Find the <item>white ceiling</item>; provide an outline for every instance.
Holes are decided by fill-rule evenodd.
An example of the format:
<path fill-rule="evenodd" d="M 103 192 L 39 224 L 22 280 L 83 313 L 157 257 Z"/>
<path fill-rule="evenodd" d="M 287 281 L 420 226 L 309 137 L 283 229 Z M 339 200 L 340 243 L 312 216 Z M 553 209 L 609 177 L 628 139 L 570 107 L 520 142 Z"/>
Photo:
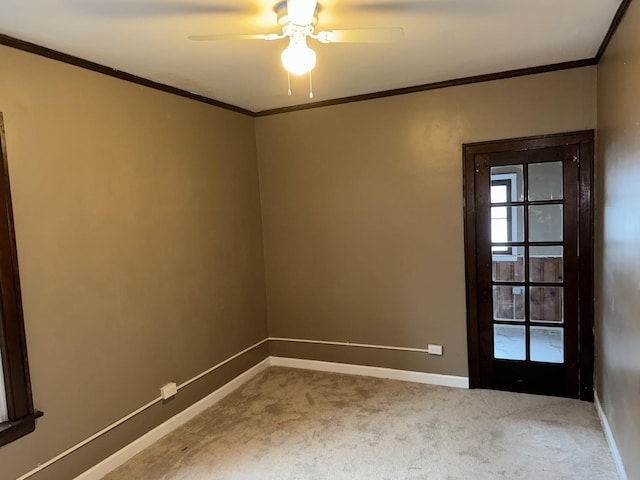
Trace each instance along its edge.
<path fill-rule="evenodd" d="M 321 44 L 311 39 L 309 44 L 319 57 L 313 73 L 314 102 L 477 75 L 594 57 L 622 0 L 319 0 L 321 9 L 316 30 L 374 27 L 403 27 L 405 39 L 393 44 Z M 277 0 L 0 0 L 0 33 L 250 110 L 255 112 L 310 102 L 308 95 L 308 77 L 292 77 L 293 96 L 287 97 L 287 76 L 280 63 L 279 54 L 287 45 L 287 41 L 234 41 L 192 42 L 186 37 L 193 34 L 249 33 L 280 33 L 273 7 Z"/>

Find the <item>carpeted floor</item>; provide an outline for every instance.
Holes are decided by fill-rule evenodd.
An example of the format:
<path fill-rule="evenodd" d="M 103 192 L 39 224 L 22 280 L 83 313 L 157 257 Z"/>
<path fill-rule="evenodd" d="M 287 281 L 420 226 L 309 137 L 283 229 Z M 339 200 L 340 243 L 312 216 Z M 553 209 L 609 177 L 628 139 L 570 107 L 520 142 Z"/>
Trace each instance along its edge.
<path fill-rule="evenodd" d="M 271 367 L 214 406 L 159 441 L 107 476 L 103 480 L 254 480 L 318 480 L 323 479 L 376 480 L 420 479 L 439 480 L 468 479 L 597 480 L 618 479 L 594 406 L 574 400 L 483 390 L 466 390 L 371 378 Z"/>

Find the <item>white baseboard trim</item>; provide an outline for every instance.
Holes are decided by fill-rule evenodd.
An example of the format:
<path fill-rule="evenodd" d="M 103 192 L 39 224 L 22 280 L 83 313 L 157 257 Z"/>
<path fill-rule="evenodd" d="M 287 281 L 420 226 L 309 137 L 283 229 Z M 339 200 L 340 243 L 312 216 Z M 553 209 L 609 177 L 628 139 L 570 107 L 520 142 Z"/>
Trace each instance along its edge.
<path fill-rule="evenodd" d="M 609 446 L 612 456 L 618 472 L 619 479 L 622 480 L 629 480 L 628 479 L 621 456 L 607 418 L 600 402 L 597 391 L 594 394 L 594 403 L 604 431 L 605 437 Z"/>
<path fill-rule="evenodd" d="M 99 480 L 119 466 L 161 438 L 185 423 L 203 411 L 216 403 L 256 375 L 270 366 L 270 360 L 267 358 L 216 390 L 207 396 L 153 429 L 93 467 L 75 478 L 75 480 Z"/>
<path fill-rule="evenodd" d="M 52 458 L 44 462 L 39 464 L 34 468 L 17 478 L 16 480 L 25 480 L 45 469 L 65 457 L 71 454 L 79 449 L 134 417 L 149 408 L 162 401 L 162 398 L 159 396 L 139 408 L 88 437 Z M 194 377 L 177 386 L 178 391 L 199 379 L 223 366 L 237 358 L 269 341 L 267 337 L 226 359 Z"/>
<path fill-rule="evenodd" d="M 463 377 L 394 369 L 388 368 L 358 365 L 310 360 L 270 356 L 269 358 L 271 366 L 278 366 L 312 370 L 346 374 L 367 376 L 413 382 L 417 383 L 437 385 L 469 389 L 469 381 L 468 377 Z"/>
<path fill-rule="evenodd" d="M 233 391 L 270 366 L 279 366 L 320 371 L 385 378 L 427 384 L 440 385 L 461 388 L 469 388 L 469 378 L 378 367 L 270 356 L 207 396 L 153 429 L 78 476 L 73 480 L 96 480 L 100 479 L 161 438 L 182 425 L 206 409 L 212 406 Z M 39 470 L 34 470 L 22 478 L 35 474 Z M 152 405 L 155 401 L 144 407 Z"/>

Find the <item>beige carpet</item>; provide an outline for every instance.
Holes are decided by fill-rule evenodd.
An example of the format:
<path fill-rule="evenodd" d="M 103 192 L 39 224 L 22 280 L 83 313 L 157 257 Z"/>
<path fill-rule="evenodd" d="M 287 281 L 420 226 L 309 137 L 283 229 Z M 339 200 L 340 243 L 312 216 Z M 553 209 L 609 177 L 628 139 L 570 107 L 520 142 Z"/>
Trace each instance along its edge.
<path fill-rule="evenodd" d="M 273 480 L 358 479 L 366 480 L 427 479 L 431 480 L 468 479 L 589 479 L 598 480 L 617 479 L 615 469 L 593 405 L 573 400 L 484 390 L 465 390 L 378 379 L 271 367 L 193 420 L 165 437 L 107 476 L 104 480 L 216 480 L 257 479 Z"/>

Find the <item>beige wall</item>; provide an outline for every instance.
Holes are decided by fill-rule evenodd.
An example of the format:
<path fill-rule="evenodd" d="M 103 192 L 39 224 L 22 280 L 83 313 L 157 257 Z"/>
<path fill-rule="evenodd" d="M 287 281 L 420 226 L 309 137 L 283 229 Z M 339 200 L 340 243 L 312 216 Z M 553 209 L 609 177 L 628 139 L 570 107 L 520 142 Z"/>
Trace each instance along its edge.
<path fill-rule="evenodd" d="M 425 348 L 429 342 L 444 345 L 444 356 L 275 342 L 271 347 L 272 354 L 361 363 L 460 376 L 467 376 L 467 361 L 462 186 L 462 143 L 475 142 L 595 128 L 595 67 L 591 67 L 464 86 L 258 118 L 256 122 L 264 236 L 269 331 L 272 336 Z"/>
<path fill-rule="evenodd" d="M 0 110 L 4 113 L 26 328 L 35 406 L 45 412 L 34 433 L 0 449 L 0 479 L 13 479 L 49 459 L 158 396 L 160 386 L 169 381 L 181 383 L 267 336 L 266 329 L 262 239 L 254 126 L 252 118 L 4 47 L 0 47 Z M 67 480 L 268 355 L 266 345 L 180 392 L 174 401 L 154 408 L 32 478 Z"/>
<path fill-rule="evenodd" d="M 158 396 L 158 387 L 169 381 L 182 382 L 266 336 L 264 268 L 266 264 L 269 329 L 272 336 L 420 347 L 432 342 L 445 345 L 443 358 L 403 352 L 271 342 L 270 353 L 467 376 L 461 149 L 462 143 L 595 128 L 595 67 L 517 78 L 260 118 L 250 118 L 0 46 L 0 111 L 4 112 L 35 407 L 46 411 L 35 433 L 0 449 L 0 480 L 13 479 Z M 265 345 L 187 388 L 168 404 L 159 404 L 31 478 L 36 479 L 69 479 L 268 355 Z M 262 254 L 261 203 L 264 227 L 265 260 Z"/>
<path fill-rule="evenodd" d="M 617 442 L 629 479 L 640 479 L 640 349 L 640 201 L 638 195 L 640 182 L 640 48 L 640 2 L 632 2 L 598 69 L 598 186 L 599 215 L 597 224 L 599 244 L 597 260 L 596 308 L 597 368 L 597 391 Z"/>

